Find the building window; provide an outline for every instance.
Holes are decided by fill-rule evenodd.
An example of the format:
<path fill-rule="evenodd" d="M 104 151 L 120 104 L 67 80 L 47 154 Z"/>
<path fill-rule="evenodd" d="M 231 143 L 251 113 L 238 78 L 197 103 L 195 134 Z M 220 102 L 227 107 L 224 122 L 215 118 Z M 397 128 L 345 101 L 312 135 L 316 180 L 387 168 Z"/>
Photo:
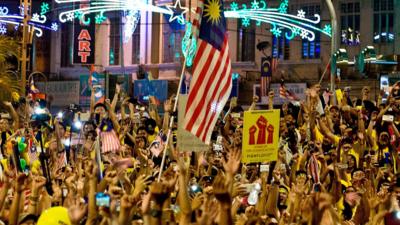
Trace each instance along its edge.
<path fill-rule="evenodd" d="M 374 42 L 377 43 L 384 43 L 393 42 L 394 40 L 394 4 L 393 0 L 374 0 Z"/>
<path fill-rule="evenodd" d="M 341 40 L 342 44 L 350 45 L 351 46 L 360 44 L 360 2 L 352 2 L 348 3 L 341 3 L 340 5 L 341 19 Z"/>
<path fill-rule="evenodd" d="M 72 42 L 73 36 L 73 24 L 71 23 L 61 23 L 61 67 L 68 67 L 72 66 L 73 59 L 73 46 Z"/>
<path fill-rule="evenodd" d="M 302 39 L 302 45 L 301 54 L 303 59 L 311 59 L 320 58 L 321 47 L 320 40 L 320 34 L 319 32 L 315 32 L 315 39 L 314 41 L 310 41 L 307 39 Z M 305 12 L 306 19 L 307 18 L 313 19 L 315 14 L 320 14 L 321 10 L 320 9 L 320 5 L 304 5 L 300 8 Z"/>
<path fill-rule="evenodd" d="M 290 41 L 283 36 L 278 37 L 274 36 L 272 36 L 272 54 L 273 58 L 277 58 L 285 60 L 289 60 L 290 58 Z M 282 33 L 286 32 L 287 31 L 282 31 Z"/>
<path fill-rule="evenodd" d="M 170 63 L 179 62 L 181 61 L 181 57 L 183 57 L 182 53 L 181 48 L 182 39 L 184 35 L 184 30 L 182 30 L 178 27 L 175 27 L 173 23 L 172 25 L 168 23 L 163 25 L 163 62 L 166 63 Z"/>
<path fill-rule="evenodd" d="M 120 55 L 121 35 L 121 19 L 118 14 L 115 14 L 114 17 L 110 18 L 110 29 L 109 42 L 110 46 L 109 51 L 109 65 L 119 65 L 120 63 Z"/>
<path fill-rule="evenodd" d="M 132 35 L 132 64 L 139 64 L 140 62 L 140 27 L 140 19 L 136 28 L 136 29 Z"/>
<path fill-rule="evenodd" d="M 239 61 L 246 62 L 250 62 L 255 61 L 255 23 L 253 22 L 252 21 L 249 27 L 243 27 L 240 21 L 238 23 L 238 46 L 237 51 L 238 49 L 237 60 Z"/>

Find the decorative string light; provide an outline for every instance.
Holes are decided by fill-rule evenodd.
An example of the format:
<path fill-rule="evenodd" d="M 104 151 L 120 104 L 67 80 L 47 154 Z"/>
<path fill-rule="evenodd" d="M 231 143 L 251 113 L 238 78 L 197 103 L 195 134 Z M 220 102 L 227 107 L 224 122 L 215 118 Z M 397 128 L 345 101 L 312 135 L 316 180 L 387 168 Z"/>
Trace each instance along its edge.
<path fill-rule="evenodd" d="M 322 30 L 319 24 L 321 20 L 319 14 L 314 14 L 312 18 L 306 18 L 305 12 L 302 10 L 297 11 L 297 15 L 293 15 L 288 13 L 289 0 L 282 0 L 277 8 L 268 7 L 266 0 L 250 0 L 249 5 L 243 4 L 240 5 L 235 2 L 230 3 L 230 10 L 225 10 L 225 17 L 241 19 L 241 24 L 245 27 L 250 26 L 251 21 L 255 21 L 258 27 L 263 23 L 268 23 L 272 25 L 271 31 L 275 37 L 279 37 L 283 35 L 290 40 L 298 36 L 302 38 L 311 41 L 315 40 L 315 33 L 319 32 L 331 37 L 332 30 L 330 24 L 326 24 Z M 59 19 L 62 23 L 74 20 L 73 16 L 77 13 L 83 16 L 92 13 L 100 13 L 101 16 L 97 16 L 96 23 L 102 23 L 105 19 L 103 13 L 113 11 L 146 11 L 169 15 L 169 22 L 176 20 L 183 25 L 185 21 L 184 16 L 189 11 L 187 7 L 182 7 L 180 0 L 176 0 L 173 5 L 161 6 L 150 4 L 142 0 L 100 0 L 90 2 L 88 7 L 80 9 L 69 9 L 59 14 Z M 88 4 L 87 0 L 54 0 L 59 4 L 83 3 Z"/>
<path fill-rule="evenodd" d="M 36 36 L 40 38 L 43 34 L 43 29 L 53 31 L 57 31 L 58 29 L 58 24 L 55 22 L 52 23 L 51 26 L 46 25 L 47 20 L 47 16 L 44 14 L 48 13 L 49 8 L 48 10 L 47 6 L 42 4 L 41 11 L 42 9 L 41 13 L 33 13 L 31 18 L 28 24 L 32 26 Z M 23 26 L 23 21 L 24 17 L 23 15 L 24 9 L 23 5 L 19 6 L 20 11 L 20 15 L 9 14 L 9 9 L 5 6 L 0 6 L 0 23 L 1 25 L 0 30 L 0 34 L 4 35 L 5 34 L 7 33 L 7 28 L 5 24 L 13 25 L 14 29 L 18 29 L 19 26 Z"/>

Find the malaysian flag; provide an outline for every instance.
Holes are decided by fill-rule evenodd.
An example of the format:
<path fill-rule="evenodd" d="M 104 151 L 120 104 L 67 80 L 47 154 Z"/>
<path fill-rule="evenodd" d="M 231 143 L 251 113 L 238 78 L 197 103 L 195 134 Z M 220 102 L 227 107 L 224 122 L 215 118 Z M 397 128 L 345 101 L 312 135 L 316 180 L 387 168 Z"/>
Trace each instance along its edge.
<path fill-rule="evenodd" d="M 287 99 L 291 101 L 298 101 L 298 99 L 296 95 L 286 88 L 285 84 L 283 79 L 282 78 L 281 83 L 279 90 L 280 98 L 285 99 Z"/>
<path fill-rule="evenodd" d="M 198 0 L 197 17 L 193 24 L 195 34 L 198 35 L 198 46 L 193 67 L 193 76 L 190 85 L 190 91 L 188 97 L 188 101 L 185 112 L 184 128 L 196 136 L 207 144 L 210 142 L 211 134 L 219 115 L 223 109 L 229 97 L 232 88 L 231 67 L 231 61 L 229 56 L 229 52 L 227 31 L 223 8 L 223 4 L 222 0 Z"/>

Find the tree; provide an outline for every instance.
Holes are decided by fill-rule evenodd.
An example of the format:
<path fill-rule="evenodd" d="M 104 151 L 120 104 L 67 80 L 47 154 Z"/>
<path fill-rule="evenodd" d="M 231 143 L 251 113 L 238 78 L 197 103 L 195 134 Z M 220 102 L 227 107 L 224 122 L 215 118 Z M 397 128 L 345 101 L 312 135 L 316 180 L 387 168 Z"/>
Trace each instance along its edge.
<path fill-rule="evenodd" d="M 14 57 L 19 57 L 20 47 L 18 42 L 16 39 L 4 36 L 0 36 L 0 88 L 1 92 L 0 93 L 0 102 L 7 101 L 11 101 L 11 93 L 15 92 L 19 93 L 21 88 L 18 79 L 13 72 L 14 67 L 11 63 L 11 59 Z"/>

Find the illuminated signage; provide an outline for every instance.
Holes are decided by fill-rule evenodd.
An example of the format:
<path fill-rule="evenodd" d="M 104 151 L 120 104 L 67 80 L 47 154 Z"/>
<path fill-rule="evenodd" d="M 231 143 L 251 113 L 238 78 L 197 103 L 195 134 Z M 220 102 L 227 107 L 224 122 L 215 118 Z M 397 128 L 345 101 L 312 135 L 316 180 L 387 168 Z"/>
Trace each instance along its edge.
<path fill-rule="evenodd" d="M 94 18 L 89 15 L 85 16 L 83 14 L 81 20 L 75 22 L 74 27 L 74 55 L 73 60 L 74 64 L 94 64 L 95 59 L 94 54 L 95 56 L 95 31 Z M 82 9 L 89 6 L 86 4 L 81 4 L 80 7 Z"/>

